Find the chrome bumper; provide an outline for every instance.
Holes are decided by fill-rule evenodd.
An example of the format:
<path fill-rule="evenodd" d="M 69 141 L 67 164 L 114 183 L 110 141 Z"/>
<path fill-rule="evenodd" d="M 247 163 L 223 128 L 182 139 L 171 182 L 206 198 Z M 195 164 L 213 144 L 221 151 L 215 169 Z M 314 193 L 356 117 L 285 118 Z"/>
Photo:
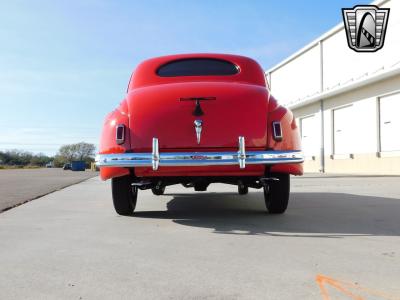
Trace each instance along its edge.
<path fill-rule="evenodd" d="M 171 152 L 159 153 L 158 139 L 153 137 L 152 153 L 131 153 L 109 154 L 100 154 L 95 157 L 96 165 L 100 167 L 146 167 L 151 166 L 153 170 L 157 170 L 159 166 L 207 166 L 230 165 L 238 165 L 241 169 L 245 168 L 246 164 L 260 164 L 271 165 L 278 164 L 301 163 L 305 160 L 302 151 L 252 151 L 246 152 L 244 137 L 239 137 L 239 148 L 237 152 Z"/>

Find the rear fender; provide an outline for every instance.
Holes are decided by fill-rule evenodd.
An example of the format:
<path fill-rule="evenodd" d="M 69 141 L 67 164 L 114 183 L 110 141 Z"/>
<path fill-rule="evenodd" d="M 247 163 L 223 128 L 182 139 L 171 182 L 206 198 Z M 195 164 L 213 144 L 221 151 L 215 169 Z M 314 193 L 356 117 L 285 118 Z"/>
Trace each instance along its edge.
<path fill-rule="evenodd" d="M 131 145 L 130 141 L 129 120 L 129 113 L 127 104 L 125 100 L 119 105 L 119 107 L 107 115 L 104 122 L 101 136 L 100 149 L 99 153 L 102 154 L 123 153 L 131 149 Z M 102 167 L 100 170 L 100 177 L 104 180 L 129 174 L 129 169 L 125 168 L 107 167 Z M 123 144 L 117 144 L 116 139 L 116 127 L 122 123 L 125 127 L 125 140 Z"/>
<path fill-rule="evenodd" d="M 268 118 L 267 141 L 268 149 L 279 150 L 301 150 L 301 142 L 299 129 L 297 125 L 294 117 L 292 112 L 288 109 L 284 107 L 279 105 L 276 100 L 270 95 L 269 108 Z M 274 172 L 289 173 L 295 175 L 303 175 L 303 164 L 282 164 L 280 165 L 276 165 L 271 168 L 271 171 Z M 281 141 L 274 139 L 273 132 L 273 122 L 280 122 L 283 135 L 283 137 Z"/>

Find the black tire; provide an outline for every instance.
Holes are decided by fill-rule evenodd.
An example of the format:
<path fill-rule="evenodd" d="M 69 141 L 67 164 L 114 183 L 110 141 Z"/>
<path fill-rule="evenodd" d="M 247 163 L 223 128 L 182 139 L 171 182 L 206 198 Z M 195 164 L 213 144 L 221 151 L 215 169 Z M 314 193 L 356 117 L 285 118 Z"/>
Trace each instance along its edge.
<path fill-rule="evenodd" d="M 135 209 L 137 198 L 138 191 L 137 187 L 133 187 L 131 178 L 128 176 L 121 177 L 117 177 L 112 179 L 112 195 L 114 207 L 116 212 L 120 215 L 127 216 L 132 215 Z"/>
<path fill-rule="evenodd" d="M 155 186 L 157 187 L 154 187 L 151 189 L 153 194 L 156 195 L 163 195 L 165 191 L 165 186 L 159 187 Z"/>
<path fill-rule="evenodd" d="M 238 185 L 238 192 L 240 195 L 244 195 L 248 194 L 248 188 L 249 187 L 245 186 Z"/>
<path fill-rule="evenodd" d="M 283 214 L 286 210 L 288 206 L 290 190 L 290 178 L 289 174 L 271 174 L 271 177 L 279 178 L 279 181 L 271 181 L 268 188 L 264 187 L 264 194 L 265 204 L 267 209 L 269 213 L 274 214 Z"/>

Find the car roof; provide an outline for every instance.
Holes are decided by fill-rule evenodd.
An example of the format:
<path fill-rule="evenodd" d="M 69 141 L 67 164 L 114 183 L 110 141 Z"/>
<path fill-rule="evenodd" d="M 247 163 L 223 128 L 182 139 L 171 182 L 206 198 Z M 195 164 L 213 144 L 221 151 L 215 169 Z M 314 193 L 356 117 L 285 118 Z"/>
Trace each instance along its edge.
<path fill-rule="evenodd" d="M 228 54 L 202 53 L 195 53 L 191 54 L 181 54 L 164 56 L 148 59 L 139 64 L 133 73 L 128 87 L 128 91 L 137 88 L 153 85 L 182 82 L 201 81 L 206 81 L 237 82 L 257 85 L 266 86 L 264 72 L 260 65 L 254 60 L 244 56 Z M 187 76 L 165 77 L 161 77 L 157 74 L 157 70 L 162 66 L 173 61 L 186 59 L 190 59 L 193 58 L 207 58 L 225 60 L 234 64 L 239 68 L 239 72 L 233 75 L 205 76 Z"/>

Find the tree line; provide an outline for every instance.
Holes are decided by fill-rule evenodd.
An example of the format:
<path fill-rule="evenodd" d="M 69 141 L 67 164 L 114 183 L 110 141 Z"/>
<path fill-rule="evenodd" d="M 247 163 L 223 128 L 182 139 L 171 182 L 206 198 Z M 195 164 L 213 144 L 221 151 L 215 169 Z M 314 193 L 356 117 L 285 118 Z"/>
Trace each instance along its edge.
<path fill-rule="evenodd" d="M 0 151 L 0 165 L 6 166 L 27 167 L 25 166 L 42 167 L 51 162 L 54 167 L 62 167 L 65 163 L 69 163 L 76 160 L 85 161 L 88 166 L 94 161 L 95 145 L 89 143 L 81 142 L 74 144 L 69 144 L 61 146 L 55 156 L 49 156 L 42 153 L 34 154 L 30 152 L 19 150 L 14 150 Z"/>

